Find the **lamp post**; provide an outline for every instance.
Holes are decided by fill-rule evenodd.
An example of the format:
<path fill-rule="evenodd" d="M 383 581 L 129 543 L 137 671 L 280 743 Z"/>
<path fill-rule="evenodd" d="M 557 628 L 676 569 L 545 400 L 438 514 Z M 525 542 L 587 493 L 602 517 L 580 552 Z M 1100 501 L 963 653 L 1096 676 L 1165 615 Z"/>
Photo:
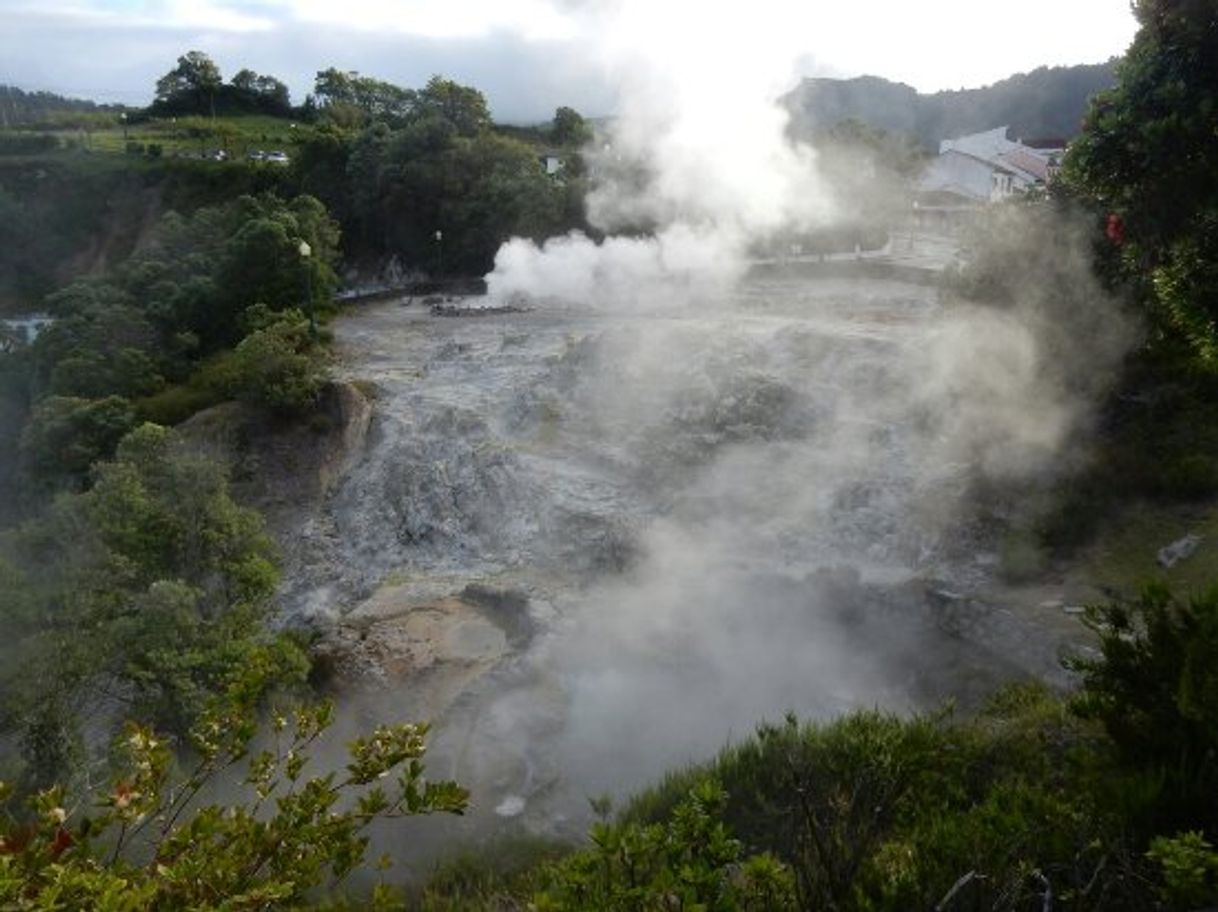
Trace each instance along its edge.
<path fill-rule="evenodd" d="M 128 116 L 126 112 L 122 112 L 120 115 L 120 119 L 121 119 L 124 137 L 124 141 L 128 140 Z"/>
<path fill-rule="evenodd" d="M 309 320 L 309 329 L 311 338 L 316 341 L 317 335 L 317 328 L 311 288 L 311 270 L 309 260 L 312 251 L 310 245 L 302 239 L 297 248 L 304 267 L 305 277 L 306 303 Z"/>
<path fill-rule="evenodd" d="M 436 245 L 436 273 L 438 278 L 442 271 L 442 240 L 443 236 L 442 231 L 437 229 L 434 233 L 434 238 Z"/>

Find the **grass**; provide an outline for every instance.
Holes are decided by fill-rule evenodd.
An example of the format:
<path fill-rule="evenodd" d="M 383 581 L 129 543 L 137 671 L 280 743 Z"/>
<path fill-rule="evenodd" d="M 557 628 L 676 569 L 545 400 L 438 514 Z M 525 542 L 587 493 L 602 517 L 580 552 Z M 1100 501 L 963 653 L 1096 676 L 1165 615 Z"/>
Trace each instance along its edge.
<path fill-rule="evenodd" d="M 1129 596 L 1135 595 L 1147 582 L 1163 582 L 1179 593 L 1204 591 L 1218 583 L 1218 505 L 1192 505 L 1180 506 L 1146 503 L 1133 503 L 1125 506 L 1113 520 L 1105 525 L 1098 537 L 1081 556 L 1086 575 L 1098 586 Z M 1195 553 L 1168 570 L 1160 567 L 1156 560 L 1159 549 L 1189 534 L 1201 535 L 1202 540 Z"/>
<path fill-rule="evenodd" d="M 62 144 L 96 152 L 115 154 L 126 154 L 128 144 L 159 145 L 166 156 L 192 156 L 223 149 L 232 157 L 244 157 L 251 151 L 283 150 L 290 154 L 293 147 L 312 131 L 312 127 L 285 119 L 264 115 L 251 115 L 218 117 L 213 120 L 205 117 L 184 117 L 154 120 L 130 125 L 125 128 L 116 115 L 112 118 L 99 120 L 98 126 L 88 129 L 65 129 L 48 131 L 59 138 Z"/>
<path fill-rule="evenodd" d="M 225 351 L 212 356 L 203 362 L 184 382 L 172 385 L 152 395 L 136 400 L 134 404 L 140 419 L 168 426 L 174 426 L 186 420 L 198 412 L 230 399 L 236 382 L 234 357 L 231 351 Z"/>

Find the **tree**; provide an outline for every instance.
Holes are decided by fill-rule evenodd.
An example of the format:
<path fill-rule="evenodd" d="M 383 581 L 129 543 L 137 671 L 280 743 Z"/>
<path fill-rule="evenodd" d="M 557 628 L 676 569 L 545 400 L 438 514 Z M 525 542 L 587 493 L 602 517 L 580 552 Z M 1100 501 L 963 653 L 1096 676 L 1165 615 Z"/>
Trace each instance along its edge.
<path fill-rule="evenodd" d="M 396 132 L 387 143 L 375 143 L 369 136 L 360 159 L 352 159 L 360 174 L 378 181 L 383 190 L 378 194 L 369 187 L 353 187 L 352 196 L 367 205 L 357 213 L 368 221 L 370 236 L 379 235 L 416 265 L 429 270 L 436 268 L 434 231 L 443 231 L 443 269 L 477 274 L 488 270 L 500 245 L 512 235 L 541 239 L 565 228 L 567 186 L 547 178 L 532 146 L 489 130 L 463 137 L 446 117 L 433 113 Z M 385 158 L 374 167 L 370 157 L 382 150 Z"/>
<path fill-rule="evenodd" d="M 551 143 L 561 146 L 578 147 L 587 143 L 592 137 L 591 129 L 583 117 L 576 111 L 569 107 L 564 106 L 557 108 L 552 123 L 550 134 Z"/>
<path fill-rule="evenodd" d="M 27 477 L 40 485 L 61 486 L 82 486 L 92 464 L 111 453 L 117 443 L 135 424 L 135 415 L 128 400 L 115 396 L 95 400 L 74 397 L 50 396 L 36 406 L 20 437 L 20 457 Z"/>
<path fill-rule="evenodd" d="M 343 72 L 332 67 L 316 74 L 314 95 L 321 103 L 328 117 L 340 126 L 357 127 L 368 121 L 382 121 L 399 124 L 408 119 L 415 111 L 416 92 L 376 78 L 362 76 L 356 71 Z"/>
<path fill-rule="evenodd" d="M 243 68 L 234 75 L 230 81 L 232 86 L 245 92 L 252 93 L 257 92 L 256 85 L 259 75 L 249 68 Z"/>
<path fill-rule="evenodd" d="M 477 89 L 462 85 L 437 75 L 431 78 L 424 89 L 418 93 L 416 114 L 420 117 L 437 116 L 449 122 L 458 135 L 470 137 L 489 127 L 491 123 L 490 113 L 484 96 Z"/>
<path fill-rule="evenodd" d="M 214 120 L 215 114 L 215 93 L 222 83 L 220 70 L 207 54 L 201 51 L 193 50 L 178 58 L 176 67 L 158 80 L 156 86 L 157 101 L 167 103 L 181 100 L 186 97 L 193 97 L 197 103 L 196 110 L 200 112 L 207 110 Z"/>
<path fill-rule="evenodd" d="M 259 74 L 250 69 L 246 68 L 239 71 L 232 79 L 229 86 L 224 88 L 222 95 L 229 107 L 242 111 L 257 111 L 278 116 L 287 116 L 291 110 L 289 89 L 284 83 L 272 76 Z"/>
<path fill-rule="evenodd" d="M 264 623 L 278 579 L 272 547 L 255 512 L 239 507 L 229 496 L 225 469 L 205 457 L 185 450 L 169 430 L 146 423 L 122 439 L 113 460 L 96 465 L 91 490 L 57 499 L 48 513 L 23 525 L 0 542 L 0 562 L 13 569 L 7 587 L 26 608 L 11 613 L 27 619 L 0 643 L 0 730 L 23 732 L 27 750 L 27 770 L 40 781 L 65 775 L 61 745 L 72 741 L 86 718 L 96 738 L 118 706 L 179 735 L 191 730 L 211 693 L 256 654 L 276 658 L 281 684 L 301 682 L 309 664 L 294 639 L 266 631 Z"/>
<path fill-rule="evenodd" d="M 1101 217 L 1108 221 L 1110 246 L 1124 276 L 1140 288 L 1157 331 L 1172 340 L 1185 342 L 1204 364 L 1218 369 L 1218 140 L 1212 131 L 1218 103 L 1218 12 L 1211 0 L 1138 0 L 1133 7 L 1141 26 L 1125 58 L 1117 69 L 1118 86 L 1094 99 L 1081 136 L 1071 145 L 1062 170 L 1068 183 L 1099 206 Z"/>

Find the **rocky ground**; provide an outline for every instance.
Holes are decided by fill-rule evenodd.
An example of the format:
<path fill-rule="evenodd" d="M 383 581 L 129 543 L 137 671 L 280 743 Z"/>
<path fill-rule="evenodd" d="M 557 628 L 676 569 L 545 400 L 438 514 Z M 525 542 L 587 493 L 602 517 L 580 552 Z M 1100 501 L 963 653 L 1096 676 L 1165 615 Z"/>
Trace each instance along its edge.
<path fill-rule="evenodd" d="M 752 287 L 732 312 L 630 319 L 541 308 L 489 311 L 457 319 L 416 299 L 362 305 L 337 322 L 338 377 L 311 421 L 271 425 L 244 406 L 225 405 L 192 419 L 183 432 L 233 465 L 237 495 L 264 511 L 285 558 L 284 621 L 318 631 L 318 659 L 354 728 L 396 717 L 435 721 L 433 770 L 474 786 L 476 809 L 468 828 L 521 824 L 544 833 L 581 831 L 587 794 L 636 787 L 671 765 L 706 755 L 734 732 L 788 709 L 817 717 L 868 704 L 906 710 L 952 701 L 967 711 L 1002 681 L 1032 675 L 1067 687 L 1060 654 L 1088 647 L 1080 607 L 1107 595 L 1094 551 L 1060 567 L 1045 562 L 1017 585 L 1004 582 L 1000 543 L 963 520 L 959 499 L 968 491 L 945 456 L 943 433 L 900 399 L 923 325 L 941 318 L 934 290 L 869 279 Z M 1179 531 L 1167 522 L 1139 549 L 1154 553 Z"/>

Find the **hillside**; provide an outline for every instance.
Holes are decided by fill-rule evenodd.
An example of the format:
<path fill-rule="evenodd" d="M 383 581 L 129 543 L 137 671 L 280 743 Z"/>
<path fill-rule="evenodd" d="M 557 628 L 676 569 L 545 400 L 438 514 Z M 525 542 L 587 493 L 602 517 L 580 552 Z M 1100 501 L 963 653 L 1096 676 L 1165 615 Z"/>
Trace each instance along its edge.
<path fill-rule="evenodd" d="M 60 118 L 84 114 L 113 113 L 116 117 L 122 106 L 102 104 L 89 100 L 65 97 L 48 91 L 27 91 L 12 85 L 0 84 L 0 128 L 17 127 L 27 125 L 48 123 Z"/>
<path fill-rule="evenodd" d="M 1042 67 L 1026 74 L 1018 74 L 984 88 L 921 94 L 910 86 L 871 76 L 849 79 L 807 78 L 783 100 L 792 112 L 795 133 L 807 137 L 814 129 L 831 127 L 845 120 L 857 120 L 871 127 L 912 135 L 931 150 L 943 139 L 1008 124 L 1016 137 L 1071 137 L 1077 133 L 1090 96 L 1115 84 L 1115 59 L 1103 64 L 1068 67 Z"/>

